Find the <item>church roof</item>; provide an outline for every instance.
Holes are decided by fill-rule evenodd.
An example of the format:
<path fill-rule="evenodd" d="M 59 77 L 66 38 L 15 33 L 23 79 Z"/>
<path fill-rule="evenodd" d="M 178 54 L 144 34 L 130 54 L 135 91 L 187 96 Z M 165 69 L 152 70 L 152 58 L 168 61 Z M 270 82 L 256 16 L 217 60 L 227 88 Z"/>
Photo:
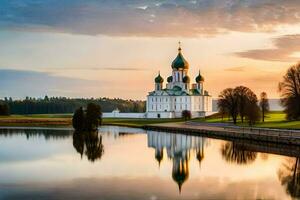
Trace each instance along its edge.
<path fill-rule="evenodd" d="M 177 56 L 172 63 L 172 69 L 188 69 L 189 67 L 189 63 L 186 61 L 181 52 L 181 47 L 179 47 L 178 50 L 178 54 Z"/>
<path fill-rule="evenodd" d="M 198 75 L 195 79 L 196 83 L 203 82 L 204 81 L 204 77 L 200 74 L 200 70 L 199 69 L 199 74 Z"/>
<path fill-rule="evenodd" d="M 190 77 L 188 76 L 184 76 L 183 78 L 183 82 L 186 83 L 190 83 Z"/>
<path fill-rule="evenodd" d="M 159 91 L 155 91 L 149 92 L 149 95 L 152 96 L 158 95 L 161 96 L 189 96 L 193 95 L 194 96 L 199 96 L 204 94 L 200 94 L 200 92 L 196 89 L 191 89 L 187 92 L 188 91 L 182 90 L 179 86 L 175 86 L 171 89 L 164 89 Z M 207 93 L 205 93 L 204 96 L 209 96 L 209 94 Z"/>
<path fill-rule="evenodd" d="M 160 72 L 157 77 L 155 79 L 155 83 L 163 83 L 164 79 L 161 77 Z"/>

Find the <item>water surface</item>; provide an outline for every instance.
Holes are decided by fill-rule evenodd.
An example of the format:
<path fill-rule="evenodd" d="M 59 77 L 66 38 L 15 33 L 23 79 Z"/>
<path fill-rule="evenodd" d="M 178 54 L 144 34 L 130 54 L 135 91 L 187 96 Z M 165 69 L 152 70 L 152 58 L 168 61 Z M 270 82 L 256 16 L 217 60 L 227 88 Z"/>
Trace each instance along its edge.
<path fill-rule="evenodd" d="M 203 137 L 142 130 L 129 128 L 107 126 L 100 129 L 98 133 L 84 134 L 62 129 L 0 129 L 0 199 L 147 199 L 151 200 L 160 199 L 290 199 L 300 196 L 300 168 L 298 162 L 298 147 L 284 146 L 241 141 L 229 141 L 213 139 Z"/>

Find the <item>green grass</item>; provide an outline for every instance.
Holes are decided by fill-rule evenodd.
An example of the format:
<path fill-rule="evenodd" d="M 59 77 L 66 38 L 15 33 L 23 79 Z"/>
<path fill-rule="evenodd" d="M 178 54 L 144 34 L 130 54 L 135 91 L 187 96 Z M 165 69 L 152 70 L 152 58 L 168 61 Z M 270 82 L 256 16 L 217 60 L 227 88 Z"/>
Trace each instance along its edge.
<path fill-rule="evenodd" d="M 0 126 L 26 126 L 30 127 L 35 126 L 71 126 L 71 122 L 72 114 L 36 114 L 34 115 L 21 115 L 1 116 L 0 119 Z M 177 122 L 184 121 L 181 119 L 143 119 L 123 118 L 104 118 L 102 122 L 103 122 L 103 125 L 116 125 L 120 126 L 141 127 L 145 125 L 160 123 Z"/>
<path fill-rule="evenodd" d="M 0 126 L 71 126 L 71 120 L 72 114 L 40 114 L 36 115 L 22 115 L 0 116 Z M 132 127 L 141 127 L 145 125 L 155 124 L 159 123 L 180 122 L 184 121 L 181 119 L 144 119 L 122 118 L 103 118 L 103 125 L 129 126 Z M 255 127 L 275 128 L 294 129 L 300 129 L 300 121 L 286 121 L 284 112 L 274 111 L 267 114 L 266 118 L 264 123 L 260 122 L 255 125 Z M 219 115 L 216 114 L 206 118 L 201 118 L 193 119 L 192 121 L 202 122 L 217 123 L 232 123 L 227 117 L 222 120 Z M 237 126 L 248 126 L 248 123 L 241 123 L 239 120 Z"/>
<path fill-rule="evenodd" d="M 255 127 L 274 128 L 293 129 L 300 129 L 300 121 L 287 121 L 285 117 L 286 116 L 285 113 L 284 113 L 280 111 L 273 111 L 271 112 L 270 112 L 266 115 L 265 122 L 260 122 L 255 125 Z M 192 121 L 204 122 L 215 123 L 233 123 L 227 118 L 222 119 L 218 114 L 214 114 L 216 115 L 213 115 L 204 119 L 204 118 L 193 119 Z M 237 125 L 242 126 L 248 126 L 248 124 L 246 123 L 241 123 L 241 121 L 239 119 Z"/>
<path fill-rule="evenodd" d="M 184 120 L 182 119 L 142 119 L 124 118 L 104 118 L 103 120 L 103 124 L 106 125 L 115 125 L 124 126 L 137 127 L 141 127 L 145 125 L 155 124 L 160 123 L 179 122 L 181 122 Z"/>

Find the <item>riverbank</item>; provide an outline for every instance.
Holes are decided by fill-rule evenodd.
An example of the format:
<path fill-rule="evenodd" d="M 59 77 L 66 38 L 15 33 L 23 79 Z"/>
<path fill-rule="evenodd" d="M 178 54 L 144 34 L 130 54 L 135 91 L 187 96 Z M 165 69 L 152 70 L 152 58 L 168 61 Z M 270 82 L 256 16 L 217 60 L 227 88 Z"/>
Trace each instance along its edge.
<path fill-rule="evenodd" d="M 8 126 L 11 127 L 71 127 L 71 121 L 72 121 L 70 117 L 47 117 L 27 116 L 21 116 L 13 115 L 15 116 L 1 117 L 0 118 L 0 127 Z"/>
<path fill-rule="evenodd" d="M 4 116 L 0 117 L 0 126 L 23 127 L 30 127 L 34 126 L 43 127 L 72 127 L 72 114 L 38 114 L 36 115 L 18 115 Z M 125 118 L 103 118 L 102 125 L 124 126 L 142 128 L 143 126 L 156 124 L 173 123 L 183 122 L 183 119 L 147 119 Z M 254 127 L 261 128 L 286 129 L 300 129 L 300 121 L 286 121 L 284 112 L 271 112 L 267 114 L 264 124 L 261 122 L 254 125 Z M 214 115 L 206 118 L 199 118 L 190 120 L 190 122 L 200 124 L 204 123 L 210 126 L 214 126 L 217 124 L 224 126 L 233 125 L 231 121 L 227 118 L 222 118 L 218 115 Z M 240 120 L 236 126 L 243 127 L 249 127 L 247 123 L 241 123 Z"/>
<path fill-rule="evenodd" d="M 264 122 L 260 122 L 256 123 L 253 127 L 262 128 L 266 128 L 285 129 L 300 129 L 300 121 L 290 121 L 286 120 L 286 115 L 284 112 L 280 111 L 272 111 L 268 113 L 267 112 Z M 233 124 L 231 119 L 227 117 L 222 118 L 219 114 L 217 114 L 204 118 L 192 119 L 191 121 L 195 122 L 208 123 L 220 123 Z M 237 126 L 244 127 L 249 127 L 248 123 L 244 122 L 243 124 L 239 119 L 237 122 Z"/>
<path fill-rule="evenodd" d="M 161 124 L 145 125 L 143 128 L 147 130 L 159 131 L 164 132 L 169 132 L 185 134 L 210 137 L 218 139 L 232 139 L 253 140 L 257 141 L 270 142 L 280 144 L 285 144 L 300 145 L 300 130 L 290 130 L 278 129 L 243 127 L 235 126 L 220 124 L 204 123 L 183 122 L 179 123 L 167 123 Z"/>
<path fill-rule="evenodd" d="M 18 127 L 72 127 L 72 114 L 40 114 L 38 115 L 18 115 L 4 116 L 0 117 L 0 126 L 5 127 L 3 126 Z M 144 119 L 122 118 L 103 118 L 102 125 L 124 126 L 131 127 L 141 128 L 146 125 L 163 123 L 178 122 L 182 122 L 182 119 Z"/>
<path fill-rule="evenodd" d="M 247 139 L 261 141 L 289 144 L 293 144 L 300 145 L 300 130 L 292 129 L 282 130 L 284 129 L 274 129 L 258 127 L 239 126 L 235 126 L 231 123 L 218 122 L 216 119 L 195 119 L 186 122 L 181 119 L 138 119 L 104 118 L 102 124 L 103 125 L 122 126 L 138 128 L 143 128 L 147 130 L 151 130 L 189 134 L 201 135 L 210 137 L 214 137 L 222 139 L 234 138 L 237 139 Z M 49 127 L 53 128 L 58 127 L 72 127 L 72 115 L 28 115 L 24 116 L 18 115 L 11 115 L 13 116 L 0 117 L 0 127 Z M 215 120 L 214 122 L 208 122 L 212 120 Z"/>

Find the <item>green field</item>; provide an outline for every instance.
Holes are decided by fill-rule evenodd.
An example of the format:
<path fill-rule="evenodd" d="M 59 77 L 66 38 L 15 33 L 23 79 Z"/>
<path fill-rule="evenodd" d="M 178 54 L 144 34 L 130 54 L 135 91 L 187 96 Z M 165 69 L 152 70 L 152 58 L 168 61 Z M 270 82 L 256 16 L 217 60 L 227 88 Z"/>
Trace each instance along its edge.
<path fill-rule="evenodd" d="M 71 122 L 72 114 L 39 114 L 37 115 L 18 115 L 4 116 L 0 117 L 0 126 L 64 126 L 71 127 Z M 104 118 L 103 121 L 103 125 L 114 125 L 136 127 L 141 127 L 145 125 L 161 123 L 178 122 L 182 122 L 182 119 L 143 119 L 121 118 Z M 255 125 L 255 127 L 277 128 L 292 129 L 300 129 L 300 121 L 286 121 L 284 112 L 271 112 L 267 114 L 264 123 L 260 122 Z M 233 123 L 227 118 L 222 119 L 218 114 L 205 118 L 192 119 L 192 121 L 200 122 L 219 123 Z M 248 123 L 241 123 L 239 120 L 237 126 L 248 126 Z"/>
<path fill-rule="evenodd" d="M 260 122 L 255 125 L 255 127 L 274 128 L 294 129 L 300 129 L 300 121 L 287 121 L 285 117 L 286 116 L 283 112 L 279 111 L 274 111 L 270 112 L 266 115 L 265 122 Z M 214 115 L 209 117 L 208 117 L 205 119 L 193 119 L 192 121 L 206 122 L 215 123 L 232 123 L 232 121 L 230 119 L 226 118 L 222 119 L 219 115 Z M 241 121 L 238 121 L 237 125 L 242 126 L 248 126 L 248 124 L 246 123 L 241 123 Z"/>
<path fill-rule="evenodd" d="M 0 126 L 55 126 L 66 126 L 70 127 L 71 126 L 71 122 L 72 114 L 37 114 L 35 115 L 21 115 L 1 116 L 0 119 Z M 159 123 L 177 122 L 184 121 L 181 119 L 144 119 L 122 118 L 104 118 L 102 122 L 103 125 L 116 125 L 123 126 L 138 127 L 142 127 L 143 125 Z"/>
<path fill-rule="evenodd" d="M 141 119 L 123 118 L 107 118 L 103 119 L 103 124 L 106 125 L 115 125 L 126 126 L 137 127 L 141 127 L 145 125 L 161 123 L 179 122 L 181 122 L 184 120 L 182 119 Z"/>

